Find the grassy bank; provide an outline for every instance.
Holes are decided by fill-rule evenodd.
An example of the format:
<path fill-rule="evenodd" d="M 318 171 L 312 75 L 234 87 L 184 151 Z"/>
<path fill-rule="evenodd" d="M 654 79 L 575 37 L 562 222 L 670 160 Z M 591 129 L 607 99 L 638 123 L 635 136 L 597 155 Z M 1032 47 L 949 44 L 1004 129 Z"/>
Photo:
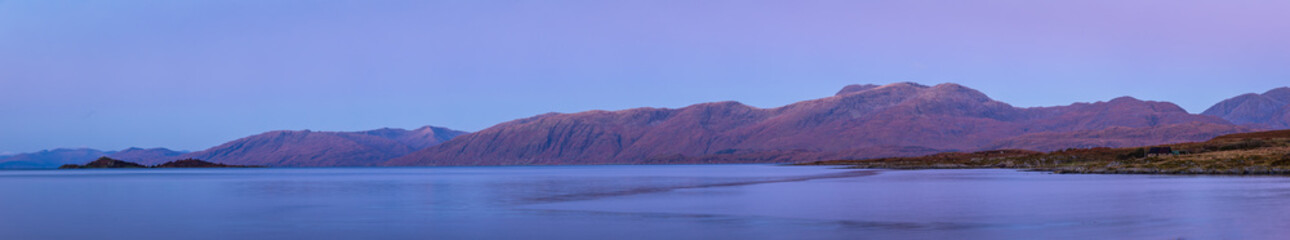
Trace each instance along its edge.
<path fill-rule="evenodd" d="M 1185 143 L 1136 148 L 1108 148 L 1070 149 L 1045 153 L 1022 150 L 998 150 L 969 153 L 943 153 L 917 157 L 886 158 L 862 160 L 839 160 L 804 163 L 798 165 L 844 165 L 857 168 L 908 169 L 946 169 L 991 168 L 1027 169 L 1063 173 L 1149 174 L 1218 174 L 1241 175 L 1290 175 L 1290 130 L 1274 131 L 1224 135 L 1205 142 Z"/>

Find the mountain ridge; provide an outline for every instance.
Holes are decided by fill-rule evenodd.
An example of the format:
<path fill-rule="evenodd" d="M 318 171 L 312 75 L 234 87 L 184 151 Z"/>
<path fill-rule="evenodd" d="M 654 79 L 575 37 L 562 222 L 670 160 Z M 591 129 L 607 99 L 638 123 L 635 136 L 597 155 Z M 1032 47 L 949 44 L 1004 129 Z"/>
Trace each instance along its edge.
<path fill-rule="evenodd" d="M 163 148 L 129 148 L 118 151 L 102 151 L 91 149 L 56 149 L 0 156 L 0 168 L 50 168 L 105 156 L 150 165 L 183 158 L 198 158 L 226 164 L 291 167 L 362 166 L 571 164 L 754 163 L 818 161 L 830 159 L 914 156 L 941 152 L 1004 149 L 1051 151 L 1069 148 L 1122 147 L 1197 141 L 1218 135 L 1266 129 L 1290 128 L 1290 88 L 1282 87 L 1259 94 L 1244 94 L 1222 101 L 1200 114 L 1191 114 L 1175 104 L 1162 101 L 1148 101 L 1126 96 L 1103 101 L 1079 102 L 1061 106 L 1017 107 L 994 99 L 977 90 L 953 83 L 930 85 L 907 82 L 884 84 L 849 84 L 832 95 L 770 108 L 760 108 L 733 101 L 700 103 L 678 108 L 644 107 L 610 111 L 594 110 L 572 113 L 549 113 L 503 122 L 473 134 L 430 125 L 414 129 L 385 128 L 354 132 L 297 130 L 270 131 L 237 139 L 197 152 L 175 151 Z"/>
<path fill-rule="evenodd" d="M 324 167 L 347 166 L 372 166 L 382 162 L 447 140 L 465 133 L 441 127 L 426 126 L 421 128 L 410 130 L 387 128 L 353 132 L 296 130 L 280 130 L 266 132 L 241 138 L 200 151 L 181 155 L 180 158 L 204 159 L 212 162 L 235 165 L 246 165 L 280 167 Z"/>
<path fill-rule="evenodd" d="M 103 157 L 151 166 L 182 159 L 205 159 L 220 164 L 291 167 L 370 166 L 444 141 L 466 132 L 433 126 L 426 126 L 410 130 L 394 128 L 385 128 L 351 132 L 298 130 L 276 130 L 241 138 L 197 152 L 177 151 L 164 148 L 146 148 L 133 147 L 117 151 L 104 151 L 86 148 L 69 149 L 62 148 L 4 156 L 0 156 L 0 169 L 47 169 L 69 164 L 82 164 Z"/>
<path fill-rule="evenodd" d="M 175 159 L 168 159 L 188 152 L 184 151 L 176 151 L 164 148 L 151 148 L 147 149 L 134 147 L 116 151 L 104 151 L 88 148 L 58 148 L 29 153 L 23 153 L 0 157 L 0 169 L 31 169 L 54 168 L 67 164 L 81 164 L 102 157 L 109 157 L 117 159 L 121 159 L 148 164 L 158 163 Z"/>
<path fill-rule="evenodd" d="M 1032 133 L 1092 131 L 1114 127 L 1147 129 L 1142 133 L 1181 136 L 1191 135 L 1154 131 L 1150 128 L 1175 129 L 1168 126 L 1198 122 L 1207 125 L 1197 137 L 1213 136 L 1244 130 L 1216 117 L 1191 114 L 1174 104 L 1123 97 L 1105 101 L 1049 107 L 1018 108 L 992 99 L 982 92 L 955 83 L 944 83 L 930 86 L 906 82 L 883 85 L 848 85 L 832 96 L 798 102 L 775 108 L 758 108 L 731 101 L 696 104 L 680 108 L 637 108 L 614 111 L 597 110 L 574 113 L 550 113 L 506 122 L 391 160 L 383 165 L 398 166 L 429 165 L 600 164 L 627 164 L 657 162 L 669 159 L 711 159 L 742 162 L 774 162 L 778 159 L 808 160 L 799 157 L 767 154 L 773 152 L 838 157 L 886 157 L 940 151 L 960 151 L 987 148 L 999 141 Z M 928 150 L 910 152 L 862 153 L 854 149 L 872 149 L 887 147 Z M 1158 138 L 1146 138 L 1116 141 L 1132 143 L 1158 143 Z M 725 159 L 715 156 L 726 152 L 743 154 L 744 159 Z"/>

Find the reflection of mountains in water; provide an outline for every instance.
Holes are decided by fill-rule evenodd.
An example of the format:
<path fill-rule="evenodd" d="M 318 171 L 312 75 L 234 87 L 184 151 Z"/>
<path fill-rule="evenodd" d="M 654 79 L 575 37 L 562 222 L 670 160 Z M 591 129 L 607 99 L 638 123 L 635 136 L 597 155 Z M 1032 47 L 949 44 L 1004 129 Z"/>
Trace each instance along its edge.
<path fill-rule="evenodd" d="M 869 176 L 877 174 L 881 170 L 857 170 L 838 173 L 790 177 L 737 181 L 673 185 L 669 186 L 653 186 L 632 188 L 621 190 L 568 194 L 530 199 L 537 202 L 555 202 L 587 200 L 610 197 L 663 192 L 682 189 L 710 188 L 715 187 L 727 187 L 751 185 L 772 183 L 795 182 L 821 179 L 842 178 Z"/>

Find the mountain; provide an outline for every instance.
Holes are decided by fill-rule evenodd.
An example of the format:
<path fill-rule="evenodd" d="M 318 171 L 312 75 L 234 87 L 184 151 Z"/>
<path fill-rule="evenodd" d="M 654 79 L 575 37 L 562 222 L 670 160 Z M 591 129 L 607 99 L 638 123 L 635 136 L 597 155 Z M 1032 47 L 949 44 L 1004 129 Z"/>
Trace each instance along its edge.
<path fill-rule="evenodd" d="M 1260 128 L 1275 129 L 1290 129 L 1290 88 L 1284 87 L 1270 90 L 1262 94 L 1249 93 L 1225 100 L 1206 110 L 1201 114 L 1220 117 L 1234 123 Z"/>
<path fill-rule="evenodd" d="M 200 152 L 175 151 L 164 148 L 129 148 L 118 151 L 103 151 L 85 148 L 75 149 L 56 149 L 0 157 L 0 169 L 37 169 L 56 168 L 63 165 L 85 163 L 104 157 L 150 166 L 181 159 L 205 159 L 233 165 L 282 166 L 368 166 L 446 141 L 466 132 L 437 127 L 428 126 L 412 130 L 388 128 L 357 132 L 274 131 L 240 139 Z"/>
<path fill-rule="evenodd" d="M 56 168 L 65 164 L 78 164 L 87 162 L 111 153 L 87 148 L 70 149 L 60 148 L 61 149 L 44 150 L 32 153 L 24 153 L 10 156 L 0 159 L 0 169 L 29 169 Z"/>
<path fill-rule="evenodd" d="M 466 133 L 448 129 L 429 126 L 413 130 L 395 129 L 389 128 L 357 132 L 295 131 L 272 131 L 239 139 L 202 151 L 185 154 L 179 157 L 201 159 L 224 164 L 286 167 L 362 166 L 371 166 L 447 140 Z"/>
<path fill-rule="evenodd" d="M 153 148 L 149 149 L 137 148 L 132 147 L 123 150 L 108 154 L 107 156 L 111 158 L 147 165 L 154 165 L 178 159 L 180 155 L 187 153 L 186 151 L 175 151 L 164 148 Z"/>
<path fill-rule="evenodd" d="M 19 154 L 0 158 L 0 169 L 36 169 L 55 168 L 67 164 L 78 164 L 88 162 L 104 156 L 123 160 L 148 164 L 154 164 L 176 159 L 180 155 L 187 152 L 175 151 L 163 148 L 144 149 L 140 148 L 130 148 L 119 151 L 103 151 L 87 148 L 69 149 L 59 148 L 61 149 L 43 150 L 39 152 Z"/>
<path fill-rule="evenodd" d="M 360 132 L 358 133 L 381 137 L 397 141 L 414 149 L 421 149 L 439 144 L 455 137 L 467 133 L 465 132 L 440 127 L 427 126 L 412 130 L 408 130 L 393 128 L 385 128 Z"/>
<path fill-rule="evenodd" d="M 1098 146 L 1118 144 L 1155 144 L 1193 139 L 1171 139 L 1177 135 L 1210 137 L 1245 130 L 1217 117 L 1190 114 L 1172 103 L 1147 101 L 1124 97 L 1105 102 L 1083 103 L 1057 107 L 1021 108 L 993 100 L 981 92 L 957 84 L 921 85 L 913 83 L 896 83 L 885 85 L 848 85 L 833 96 L 764 109 L 733 102 L 702 103 L 678 109 L 640 108 L 617 111 L 592 111 L 566 114 L 550 113 L 503 123 L 389 161 L 384 165 L 477 165 L 699 163 L 722 162 L 792 162 L 847 158 L 865 158 L 922 155 L 937 152 L 987 149 L 1003 145 L 1024 149 L 1046 149 L 1069 146 Z M 1080 138 L 1036 141 L 1037 133 L 1066 133 Z M 1096 142 L 1103 134 L 1114 137 L 1116 141 Z M 1206 126 L 1187 133 L 1186 126 Z"/>

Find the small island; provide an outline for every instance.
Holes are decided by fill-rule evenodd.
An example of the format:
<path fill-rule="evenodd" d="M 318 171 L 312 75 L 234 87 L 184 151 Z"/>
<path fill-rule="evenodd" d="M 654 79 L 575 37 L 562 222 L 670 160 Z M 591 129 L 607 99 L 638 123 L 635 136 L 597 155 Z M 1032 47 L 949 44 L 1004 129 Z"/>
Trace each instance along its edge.
<path fill-rule="evenodd" d="M 1022 169 L 1060 173 L 1133 174 L 1204 174 L 1227 175 L 1290 175 L 1290 130 L 1281 130 L 1223 135 L 1204 142 L 1195 142 L 1131 148 L 1103 148 L 1069 149 L 1045 153 L 1026 150 L 996 150 L 967 153 L 953 152 L 914 157 L 903 157 L 857 160 L 838 160 L 803 163 L 797 165 L 841 165 L 853 168 L 902 169 L 967 169 L 990 168 Z"/>
<path fill-rule="evenodd" d="M 187 159 L 172 161 L 152 166 L 146 166 L 141 164 L 125 161 L 110 158 L 105 156 L 83 165 L 67 164 L 59 167 L 59 169 L 92 169 L 115 168 L 255 168 L 260 166 L 229 165 L 218 163 L 214 163 L 196 159 Z"/>

